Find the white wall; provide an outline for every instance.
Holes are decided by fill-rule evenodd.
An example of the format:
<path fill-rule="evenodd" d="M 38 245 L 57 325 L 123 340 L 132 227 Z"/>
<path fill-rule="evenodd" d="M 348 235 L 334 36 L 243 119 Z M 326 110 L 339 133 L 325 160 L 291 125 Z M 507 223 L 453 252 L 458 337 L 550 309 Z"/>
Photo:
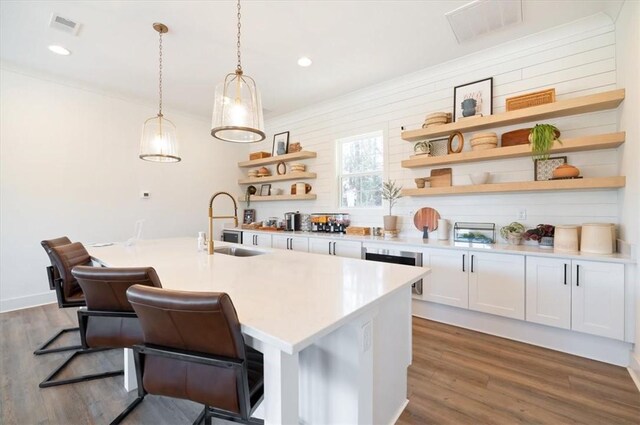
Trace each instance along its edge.
<path fill-rule="evenodd" d="M 255 203 L 259 219 L 293 210 L 308 212 L 330 212 L 338 209 L 334 157 L 335 139 L 379 129 L 387 130 L 389 147 L 389 177 L 396 180 L 405 187 L 415 187 L 414 178 L 427 174 L 429 169 L 413 170 L 401 168 L 400 161 L 412 155 L 413 144 L 400 139 L 401 126 L 411 129 L 420 127 L 426 113 L 451 110 L 454 86 L 493 76 L 494 80 L 494 112 L 503 112 L 506 97 L 555 86 L 558 100 L 616 89 L 615 30 L 612 20 L 604 13 L 424 70 L 293 113 L 267 120 L 269 134 L 290 130 L 292 141 L 300 141 L 305 149 L 319 152 L 317 159 L 308 161 L 310 171 L 318 172 L 318 179 L 310 182 L 318 196 L 317 201 Z M 615 191 L 587 191 L 567 193 L 510 194 L 454 197 L 402 198 L 393 212 L 401 216 L 403 233 L 418 237 L 421 233 L 413 227 L 411 216 L 417 208 L 428 206 L 436 208 L 444 218 L 454 221 L 494 222 L 500 226 L 516 220 L 519 209 L 526 209 L 528 216 L 524 223 L 532 226 L 544 222 L 555 224 L 596 221 L 619 222 L 618 202 L 619 194 Z M 453 166 L 453 185 L 469 183 L 467 174 L 478 171 L 493 172 L 493 182 L 533 180 L 533 164 L 530 158 L 516 159 Z M 564 138 L 617 131 L 617 111 L 606 111 L 579 116 L 548 120 L 558 126 Z M 619 171 L 618 154 L 616 149 L 568 154 L 570 163 L 578 166 L 586 177 L 617 175 Z M 350 210 L 353 225 L 381 226 L 384 210 L 354 210 Z M 272 185 L 288 189 L 290 181 Z M 260 148 L 271 151 L 271 139 Z M 520 125 L 498 130 L 507 131 Z M 261 147 L 251 146 L 253 152 Z"/>
<path fill-rule="evenodd" d="M 0 139 L 0 246 L 1 254 L 0 277 L 0 312 L 55 300 L 53 292 L 49 291 L 45 271 L 48 260 L 40 244 L 41 240 L 67 235 L 74 241 L 86 243 L 125 240 L 132 236 L 136 219 L 145 219 L 144 238 L 179 236 L 196 236 L 198 230 L 206 230 L 208 199 L 216 190 L 237 190 L 238 169 L 236 163 L 245 153 L 235 145 L 216 142 L 211 138 L 208 119 L 176 113 L 170 109 L 170 101 L 165 98 L 165 115 L 176 123 L 183 161 L 177 164 L 155 164 L 138 159 L 138 146 L 143 120 L 157 113 L 156 105 L 127 100 L 69 85 L 23 74 L 5 66 L 0 73 L 1 128 Z M 220 212 L 231 212 L 230 202 L 220 201 Z M 151 191 L 151 199 L 139 199 L 140 190 Z"/>
<path fill-rule="evenodd" d="M 639 169 L 640 161 L 640 122 L 637 118 L 640 114 L 640 41 L 640 2 L 627 0 L 623 6 L 616 21 L 616 34 L 618 85 L 626 88 L 626 97 L 625 101 L 619 110 L 619 128 L 627 132 L 627 140 L 634 143 L 626 143 L 620 152 L 621 171 L 627 176 L 627 186 L 620 196 L 621 232 L 622 236 L 637 247 L 640 240 L 640 173 Z M 634 286 L 636 290 L 636 344 L 634 352 L 634 358 L 631 362 L 631 368 L 635 370 L 636 377 L 640 378 L 640 343 L 640 313 L 640 278 L 636 267 Z M 636 262 L 640 261 L 640 254 L 636 248 Z M 636 382 L 640 389 L 640 380 Z"/>

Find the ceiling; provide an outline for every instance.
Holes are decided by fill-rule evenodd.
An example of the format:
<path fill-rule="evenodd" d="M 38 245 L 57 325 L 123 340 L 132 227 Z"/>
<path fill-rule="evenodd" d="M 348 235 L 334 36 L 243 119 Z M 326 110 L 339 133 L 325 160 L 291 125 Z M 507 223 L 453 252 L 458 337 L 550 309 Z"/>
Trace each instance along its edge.
<path fill-rule="evenodd" d="M 523 0 L 524 22 L 459 45 L 444 14 L 464 4 L 467 0 L 425 1 L 267 1 L 245 0 L 242 5 L 242 62 L 245 72 L 257 81 L 267 117 L 281 114 L 415 71 L 501 43 L 603 11 L 615 20 L 624 0 L 543 1 L 539 0 Z M 4 1 L 0 2 L 0 58 L 5 64 L 50 75 L 127 96 L 153 101 L 157 98 L 157 34 L 152 28 L 152 22 L 164 22 L 171 30 L 164 38 L 164 102 L 166 110 L 177 109 L 203 116 L 210 116 L 215 88 L 225 75 L 235 69 L 236 4 L 232 1 Z M 53 12 L 82 24 L 77 37 L 49 28 L 48 23 Z M 67 57 L 55 55 L 46 48 L 51 44 L 61 44 L 73 52 Z M 313 66 L 300 68 L 296 62 L 303 54 L 313 59 Z"/>

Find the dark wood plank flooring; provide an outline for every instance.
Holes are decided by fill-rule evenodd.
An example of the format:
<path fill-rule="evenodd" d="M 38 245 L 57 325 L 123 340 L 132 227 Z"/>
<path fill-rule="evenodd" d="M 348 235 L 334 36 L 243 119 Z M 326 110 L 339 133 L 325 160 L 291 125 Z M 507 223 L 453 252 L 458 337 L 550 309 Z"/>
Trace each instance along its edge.
<path fill-rule="evenodd" d="M 625 369 L 618 367 L 414 317 L 413 326 L 414 338 L 413 363 L 409 370 L 409 404 L 397 424 L 640 424 L 640 395 Z M 31 351 L 60 328 L 76 326 L 75 309 L 59 309 L 52 304 L 23 310 L 0 314 L 0 424 L 105 424 L 115 417 L 135 396 L 135 392 L 128 393 L 123 389 L 122 376 L 39 390 L 38 383 L 66 357 L 68 352 L 34 357 Z M 150 396 L 128 417 L 127 424 L 189 424 L 196 418 L 201 409 L 199 405 L 186 401 Z M 120 349 L 82 356 L 61 377 L 122 368 L 123 358 Z M 78 343 L 77 333 L 62 339 L 61 344 Z"/>

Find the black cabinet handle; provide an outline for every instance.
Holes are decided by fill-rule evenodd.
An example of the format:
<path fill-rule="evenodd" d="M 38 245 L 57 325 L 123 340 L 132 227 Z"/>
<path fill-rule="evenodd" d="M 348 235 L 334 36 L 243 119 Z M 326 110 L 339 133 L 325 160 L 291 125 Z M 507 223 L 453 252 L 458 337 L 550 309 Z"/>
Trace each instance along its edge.
<path fill-rule="evenodd" d="M 462 257 L 462 271 L 465 272 L 466 272 L 465 268 L 465 264 L 466 254 L 463 254 Z"/>
<path fill-rule="evenodd" d="M 471 259 L 470 270 L 472 274 L 474 271 L 474 255 L 471 255 Z"/>
<path fill-rule="evenodd" d="M 254 241 L 254 245 L 258 246 L 257 245 L 258 243 L 257 241 L 257 237 L 259 236 L 255 235 L 253 237 Z"/>
<path fill-rule="evenodd" d="M 333 242 L 333 254 L 335 257 L 336 253 L 336 243 L 338 242 Z"/>
<path fill-rule="evenodd" d="M 578 287 L 580 284 L 579 282 L 580 278 L 579 265 L 576 265 L 576 283 Z"/>
<path fill-rule="evenodd" d="M 329 255 L 331 255 L 331 243 L 330 241 L 328 245 Z"/>
<path fill-rule="evenodd" d="M 567 285 L 567 265 L 568 264 L 564 263 L 564 285 Z"/>
<path fill-rule="evenodd" d="M 291 238 L 289 238 L 288 241 L 288 247 L 291 251 L 293 249 L 292 246 L 293 239 Z"/>

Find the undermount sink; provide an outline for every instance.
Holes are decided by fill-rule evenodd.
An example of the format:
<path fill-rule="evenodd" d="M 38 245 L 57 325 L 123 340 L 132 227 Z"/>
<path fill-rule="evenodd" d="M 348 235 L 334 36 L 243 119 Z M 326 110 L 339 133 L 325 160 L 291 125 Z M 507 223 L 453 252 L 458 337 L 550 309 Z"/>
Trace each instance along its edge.
<path fill-rule="evenodd" d="M 229 255 L 239 257 L 248 257 L 260 255 L 265 254 L 265 252 L 259 251 L 249 250 L 238 247 L 234 247 L 224 246 L 226 247 L 214 248 L 214 254 L 218 254 Z"/>

